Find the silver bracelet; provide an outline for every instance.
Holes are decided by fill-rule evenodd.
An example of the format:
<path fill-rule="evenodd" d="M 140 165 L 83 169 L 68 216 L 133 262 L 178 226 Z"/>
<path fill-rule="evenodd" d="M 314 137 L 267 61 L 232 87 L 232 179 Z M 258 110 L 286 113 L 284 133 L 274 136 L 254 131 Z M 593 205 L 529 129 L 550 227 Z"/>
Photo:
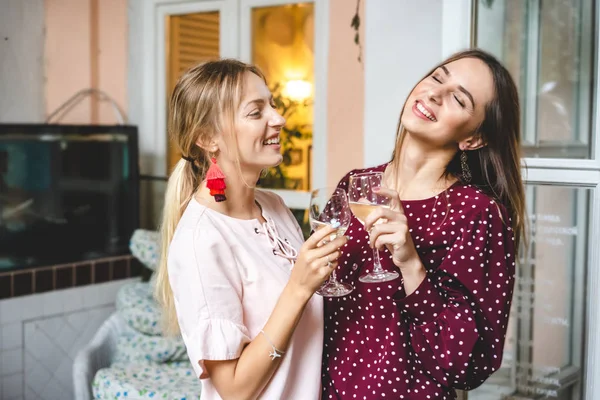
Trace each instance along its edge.
<path fill-rule="evenodd" d="M 270 338 L 264 331 L 265 330 L 261 330 L 260 333 L 262 333 L 272 347 L 272 350 L 269 354 L 269 355 L 273 361 L 276 358 L 281 358 L 281 356 L 286 352 L 277 349 L 273 343 Z"/>

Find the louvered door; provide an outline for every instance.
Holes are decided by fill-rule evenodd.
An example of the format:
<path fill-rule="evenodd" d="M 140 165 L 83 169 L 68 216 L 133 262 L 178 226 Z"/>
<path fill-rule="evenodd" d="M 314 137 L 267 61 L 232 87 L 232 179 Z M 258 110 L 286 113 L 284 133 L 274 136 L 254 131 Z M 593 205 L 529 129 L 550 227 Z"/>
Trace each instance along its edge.
<path fill-rule="evenodd" d="M 167 39 L 167 93 L 171 93 L 179 77 L 189 68 L 201 62 L 218 59 L 220 55 L 219 37 L 220 19 L 219 12 L 202 12 L 198 13 L 167 16 Z M 168 153 L 168 167 L 170 171 L 181 157 L 178 149 L 169 140 Z"/>

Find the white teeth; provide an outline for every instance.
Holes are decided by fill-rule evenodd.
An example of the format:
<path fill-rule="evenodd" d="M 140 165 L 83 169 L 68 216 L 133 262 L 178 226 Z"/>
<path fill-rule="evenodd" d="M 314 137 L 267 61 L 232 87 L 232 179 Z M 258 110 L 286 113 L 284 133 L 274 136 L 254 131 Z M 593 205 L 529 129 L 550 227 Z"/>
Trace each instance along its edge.
<path fill-rule="evenodd" d="M 277 138 L 272 138 L 267 140 L 263 142 L 264 145 L 279 144 L 280 142 L 280 141 L 279 137 L 275 137 Z"/>
<path fill-rule="evenodd" d="M 417 109 L 422 113 L 429 119 L 433 121 L 437 121 L 436 120 L 425 108 L 421 103 L 417 103 Z"/>

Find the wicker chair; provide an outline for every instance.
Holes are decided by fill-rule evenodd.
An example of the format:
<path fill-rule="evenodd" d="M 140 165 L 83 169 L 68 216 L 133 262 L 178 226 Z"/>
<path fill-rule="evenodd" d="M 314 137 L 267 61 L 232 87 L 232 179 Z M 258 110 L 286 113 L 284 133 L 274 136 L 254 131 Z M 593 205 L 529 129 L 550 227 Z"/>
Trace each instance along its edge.
<path fill-rule="evenodd" d="M 116 351 L 118 337 L 126 334 L 134 332 L 121 317 L 116 311 L 103 323 L 90 342 L 78 352 L 74 361 L 73 372 L 74 392 L 75 400 L 93 400 L 92 387 L 92 382 L 97 371 L 103 368 L 109 367 Z"/>

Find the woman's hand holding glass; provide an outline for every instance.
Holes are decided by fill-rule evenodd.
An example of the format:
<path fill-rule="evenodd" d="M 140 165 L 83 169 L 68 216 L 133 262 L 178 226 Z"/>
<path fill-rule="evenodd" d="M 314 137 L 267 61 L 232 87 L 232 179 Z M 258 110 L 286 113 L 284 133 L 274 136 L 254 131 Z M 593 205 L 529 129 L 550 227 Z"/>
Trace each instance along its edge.
<path fill-rule="evenodd" d="M 344 236 L 339 236 L 329 242 L 330 237 L 336 234 L 337 229 L 330 226 L 326 226 L 313 233 L 306 241 L 301 248 L 291 273 L 289 284 L 293 285 L 296 290 L 302 295 L 308 298 L 314 294 L 329 277 L 332 272 L 337 266 L 337 259 L 341 256 L 340 248 L 345 245 L 348 239 Z"/>
<path fill-rule="evenodd" d="M 381 223 L 380 218 L 376 218 L 368 228 L 366 224 L 367 218 L 374 213 L 390 207 L 390 198 L 380 195 L 377 189 L 380 188 L 383 182 L 383 172 L 369 172 L 350 176 L 348 195 L 350 203 L 350 208 L 356 217 L 365 227 L 367 233 L 374 222 Z M 375 283 L 391 281 L 399 277 L 399 273 L 395 271 L 388 271 L 383 269 L 377 247 L 373 247 L 373 270 L 370 272 L 359 277 L 360 281 L 366 283 Z"/>
<path fill-rule="evenodd" d="M 327 187 L 325 188 L 317 189 L 311 192 L 311 198 L 309 208 L 309 218 L 312 230 L 317 231 L 329 226 L 336 229 L 335 235 L 331 235 L 330 239 L 344 235 L 351 222 L 351 212 L 346 192 L 342 189 L 338 188 Z M 337 280 L 336 275 L 335 266 L 329 279 L 316 293 L 326 297 L 337 297 L 344 296 L 352 292 L 354 289 L 352 285 Z"/>
<path fill-rule="evenodd" d="M 365 228 L 370 234 L 370 244 L 372 248 L 381 249 L 385 246 L 391 254 L 394 264 L 402 271 L 413 266 L 421 266 L 420 260 L 408 228 L 407 219 L 402 207 L 399 195 L 396 191 L 386 188 L 380 187 L 373 190 L 379 195 L 388 198 L 390 207 L 379 207 L 369 214 L 365 219 Z"/>

